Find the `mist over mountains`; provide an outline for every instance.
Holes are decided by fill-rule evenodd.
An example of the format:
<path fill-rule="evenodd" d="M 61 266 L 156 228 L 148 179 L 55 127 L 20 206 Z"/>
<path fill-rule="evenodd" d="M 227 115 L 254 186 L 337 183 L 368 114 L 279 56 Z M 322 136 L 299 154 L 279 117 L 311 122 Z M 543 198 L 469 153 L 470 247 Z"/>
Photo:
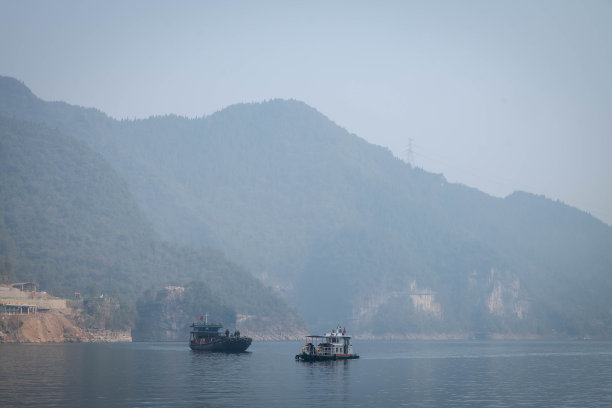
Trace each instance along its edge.
<path fill-rule="evenodd" d="M 286 100 L 234 105 L 212 115 L 195 119 L 167 116 L 131 121 L 113 120 L 97 110 L 40 100 L 17 80 L 0 77 L 2 195 L 1 256 L 15 260 L 14 276 L 23 280 L 33 276 L 42 281 L 100 282 L 101 286 L 129 287 L 129 293 L 138 293 L 142 279 L 160 286 L 176 280 L 203 279 L 225 305 L 242 314 L 268 314 L 297 327 L 296 317 L 279 312 L 287 307 L 278 295 L 290 303 L 314 330 L 341 322 L 361 336 L 562 337 L 610 337 L 612 326 L 612 228 L 588 214 L 538 195 L 517 192 L 501 200 L 411 166 L 394 157 L 387 149 L 367 143 L 300 101 Z M 167 259 L 160 268 L 159 255 L 151 256 L 151 245 Z M 72 242 L 68 255 L 59 248 L 64 242 Z M 99 246 L 109 249 L 103 254 L 91 256 Z M 248 282 L 249 290 L 240 292 L 240 282 Z M 67 231 L 58 240 L 56 231 Z"/>

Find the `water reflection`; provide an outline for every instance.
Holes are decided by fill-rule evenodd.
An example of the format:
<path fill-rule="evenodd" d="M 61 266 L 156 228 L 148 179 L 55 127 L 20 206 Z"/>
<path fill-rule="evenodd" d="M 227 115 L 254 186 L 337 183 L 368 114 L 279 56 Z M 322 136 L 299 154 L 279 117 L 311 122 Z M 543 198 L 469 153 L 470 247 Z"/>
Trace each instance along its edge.
<path fill-rule="evenodd" d="M 306 362 L 296 361 L 297 369 L 300 374 L 304 401 L 311 401 L 325 395 L 324 403 L 336 404 L 347 403 L 350 401 L 351 365 L 357 361 L 341 360 L 339 361 L 330 361 Z"/>
<path fill-rule="evenodd" d="M 521 405 L 545 407 L 570 406 L 612 406 L 612 343 L 510 342 L 363 342 L 357 346 L 362 358 L 355 360 L 304 363 L 293 360 L 298 343 L 254 343 L 249 354 L 194 353 L 184 344 L 173 343 L 25 345 L 0 345 L 0 406 L 5 407 L 82 407 L 145 406 L 149 407 L 250 406 L 282 407 L 287 406 L 363 406 L 463 407 L 482 406 L 511 407 Z"/>

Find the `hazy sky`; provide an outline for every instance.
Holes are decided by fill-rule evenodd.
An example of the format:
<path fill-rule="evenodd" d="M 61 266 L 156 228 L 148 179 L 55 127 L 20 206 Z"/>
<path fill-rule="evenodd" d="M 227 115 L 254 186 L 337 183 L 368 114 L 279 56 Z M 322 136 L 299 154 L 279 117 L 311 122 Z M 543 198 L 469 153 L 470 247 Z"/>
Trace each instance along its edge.
<path fill-rule="evenodd" d="M 0 1 L 0 74 L 19 78 L 40 98 L 96 108 L 116 118 L 138 118 L 171 113 L 192 117 L 207 115 L 232 104 L 288 97 L 304 101 L 346 129 L 375 144 L 386 146 L 396 155 L 405 159 L 411 137 L 415 165 L 499 197 L 520 190 L 541 194 L 587 211 L 612 226 L 612 1 L 399 1 L 395 2 L 235 1 L 162 2 L 144 1 Z"/>

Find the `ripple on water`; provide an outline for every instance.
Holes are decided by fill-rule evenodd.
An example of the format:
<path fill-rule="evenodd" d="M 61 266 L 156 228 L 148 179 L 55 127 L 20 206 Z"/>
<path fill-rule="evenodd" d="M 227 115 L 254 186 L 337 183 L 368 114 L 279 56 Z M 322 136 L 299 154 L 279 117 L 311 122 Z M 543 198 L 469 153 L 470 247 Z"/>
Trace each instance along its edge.
<path fill-rule="evenodd" d="M 361 341 L 354 344 L 361 356 L 359 360 L 312 363 L 297 362 L 292 358 L 301 344 L 293 342 L 255 342 L 250 349 L 251 353 L 233 354 L 195 353 L 182 343 L 22 345 L 0 345 L 0 393 L 3 407 L 33 407 L 132 406 L 136 407 L 259 406 L 273 407 L 290 406 L 347 406 L 364 407 L 393 406 L 430 407 L 504 407 L 525 406 L 548 407 L 568 406 L 595 407 L 612 406 L 612 342 L 491 342 Z"/>

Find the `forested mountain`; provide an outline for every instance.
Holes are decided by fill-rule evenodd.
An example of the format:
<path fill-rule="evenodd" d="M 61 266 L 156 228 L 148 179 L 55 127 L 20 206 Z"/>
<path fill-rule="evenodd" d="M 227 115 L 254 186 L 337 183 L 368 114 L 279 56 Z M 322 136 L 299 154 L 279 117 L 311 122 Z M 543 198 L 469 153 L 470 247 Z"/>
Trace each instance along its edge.
<path fill-rule="evenodd" d="M 193 293 L 192 287 L 198 287 L 202 299 L 190 301 L 191 320 L 176 323 L 186 325 L 206 311 L 222 310 L 216 317 L 225 319 L 227 325 L 234 323 L 238 314 L 251 315 L 250 321 L 245 321 L 243 329 L 270 329 L 284 324 L 294 330 L 300 330 L 300 321 L 280 297 L 242 268 L 228 261 L 216 250 L 203 248 L 195 249 L 162 242 L 134 200 L 128 186 L 104 160 L 102 156 L 75 139 L 41 125 L 0 116 L 0 237 L 1 275 L 18 280 L 34 280 L 45 290 L 56 295 L 70 296 L 77 290 L 85 295 L 102 293 L 121 299 L 123 324 L 131 326 L 136 318 L 135 302 L 147 291 L 154 291 L 166 285 L 187 285 L 187 293 Z M 196 311 L 198 305 L 207 308 Z"/>
<path fill-rule="evenodd" d="M 0 79 L 0 113 L 42 123 L 81 140 L 104 157 L 129 185 L 129 189 L 157 232 L 174 243 L 215 246 L 268 283 L 276 286 L 314 328 L 346 321 L 360 335 L 417 336 L 533 336 L 610 337 L 612 328 L 612 229 L 590 215 L 543 197 L 520 192 L 500 200 L 463 185 L 447 183 L 444 177 L 412 167 L 394 157 L 387 149 L 375 146 L 344 130 L 314 109 L 298 101 L 275 100 L 263 103 L 235 105 L 207 117 L 192 119 L 169 116 L 132 121 L 115 121 L 98 111 L 38 99 L 22 84 L 10 78 Z"/>

